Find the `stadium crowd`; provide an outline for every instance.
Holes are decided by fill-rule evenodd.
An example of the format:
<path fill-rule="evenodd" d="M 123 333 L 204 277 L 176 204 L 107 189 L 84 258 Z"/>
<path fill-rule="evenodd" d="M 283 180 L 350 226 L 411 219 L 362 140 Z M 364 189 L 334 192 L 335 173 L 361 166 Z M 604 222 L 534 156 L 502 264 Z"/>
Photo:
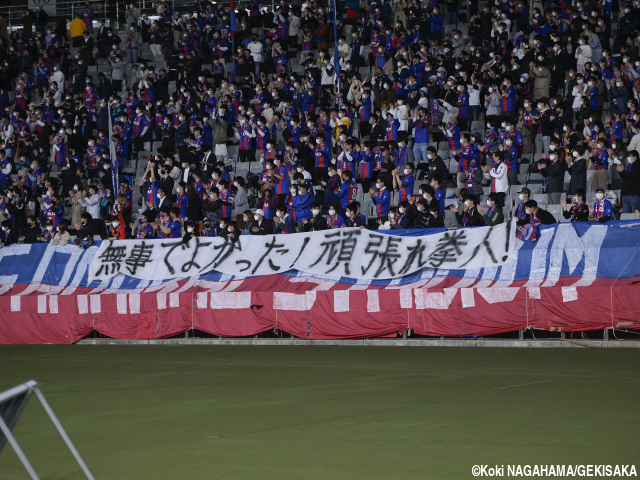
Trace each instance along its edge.
<path fill-rule="evenodd" d="M 226 237 L 353 227 L 391 229 L 495 225 L 515 216 L 520 237 L 536 240 L 539 225 L 562 220 L 604 222 L 640 210 L 640 32 L 639 1 L 588 0 L 529 2 L 514 0 L 463 4 L 456 0 L 338 1 L 335 26 L 332 4 L 323 0 L 273 7 L 258 0 L 237 3 L 235 14 L 225 2 L 198 1 L 186 11 L 172 11 L 172 2 L 157 2 L 147 11 L 127 4 L 125 29 L 118 31 L 103 23 L 91 2 L 80 5 L 73 20 L 50 22 L 41 7 L 26 14 L 23 28 L 9 30 L 0 22 L 0 187 L 1 243 L 73 242 L 86 249 L 96 239 Z"/>

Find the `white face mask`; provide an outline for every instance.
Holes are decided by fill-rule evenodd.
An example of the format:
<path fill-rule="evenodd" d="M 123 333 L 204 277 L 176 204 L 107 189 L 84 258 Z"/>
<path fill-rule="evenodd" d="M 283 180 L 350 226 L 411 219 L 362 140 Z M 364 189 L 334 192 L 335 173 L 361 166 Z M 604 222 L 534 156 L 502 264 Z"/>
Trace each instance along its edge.
<path fill-rule="evenodd" d="M 521 202 L 524 201 L 524 196 L 523 194 L 519 194 L 519 199 Z"/>
<path fill-rule="evenodd" d="M 48 226 L 45 228 L 49 231 L 53 231 L 53 226 Z"/>
<path fill-rule="evenodd" d="M 434 158 L 433 157 L 433 155 L 431 154 L 427 154 L 427 158 L 430 159 Z"/>
<path fill-rule="evenodd" d="M 319 144 L 321 143 L 321 139 L 316 139 L 316 144 L 320 145 Z"/>
<path fill-rule="evenodd" d="M 318 215 L 320 212 L 320 210 L 316 209 L 314 209 L 311 211 L 313 215 Z"/>
<path fill-rule="evenodd" d="M 531 210 L 529 209 L 525 209 L 526 214 L 529 215 L 531 214 Z"/>
<path fill-rule="evenodd" d="M 406 213 L 405 212 L 405 208 L 401 207 L 399 209 L 399 213 L 402 214 Z"/>
<path fill-rule="evenodd" d="M 254 219 L 255 221 L 259 221 L 259 215 L 255 214 L 257 215 L 254 215 Z"/>
<path fill-rule="evenodd" d="M 329 212 L 328 212 L 330 216 L 331 216 L 335 215 L 336 211 L 334 210 L 329 210 Z"/>
<path fill-rule="evenodd" d="M 194 229 L 192 228 L 194 227 L 187 227 L 187 229 L 186 229 L 188 233 L 192 233 Z"/>
<path fill-rule="evenodd" d="M 281 211 L 277 211 L 276 214 L 276 215 L 278 218 L 282 218 L 282 214 L 283 215 Z"/>
<path fill-rule="evenodd" d="M 410 172 L 410 170 L 405 168 L 403 171 L 405 175 L 408 175 Z"/>
<path fill-rule="evenodd" d="M 243 215 L 243 220 L 244 222 L 248 222 L 248 217 L 245 215 Z"/>
<path fill-rule="evenodd" d="M 378 184 L 380 183 L 376 184 L 376 188 L 379 190 L 383 188 L 383 184 Z"/>
<path fill-rule="evenodd" d="M 390 213 L 389 212 L 388 217 L 392 219 L 395 218 L 395 214 L 394 213 Z"/>
<path fill-rule="evenodd" d="M 293 197 L 297 196 L 297 191 L 291 191 L 291 196 Z"/>
<path fill-rule="evenodd" d="M 464 202 L 467 207 L 470 207 L 471 205 L 471 201 L 467 200 Z"/>
<path fill-rule="evenodd" d="M 604 194 L 600 192 L 599 192 L 595 194 L 596 199 L 598 200 L 602 200 L 604 198 Z"/>

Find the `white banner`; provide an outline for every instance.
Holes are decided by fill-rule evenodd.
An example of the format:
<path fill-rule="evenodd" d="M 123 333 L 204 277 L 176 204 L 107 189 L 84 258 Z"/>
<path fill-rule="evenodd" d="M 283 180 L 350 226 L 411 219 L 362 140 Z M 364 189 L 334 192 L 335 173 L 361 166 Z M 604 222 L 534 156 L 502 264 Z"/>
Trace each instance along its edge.
<path fill-rule="evenodd" d="M 476 269 L 501 265 L 509 258 L 515 239 L 515 224 L 511 221 L 497 226 L 461 229 L 423 236 L 400 236 L 384 234 L 356 228 L 347 228 L 289 235 L 242 236 L 234 243 L 229 238 L 209 237 L 195 237 L 187 243 L 172 239 L 103 241 L 90 265 L 89 280 L 106 280 L 120 273 L 137 279 L 152 280 L 192 277 L 214 271 L 240 278 L 281 273 L 293 270 L 315 275 L 377 280 L 401 277 L 425 268 L 460 269 Z"/>

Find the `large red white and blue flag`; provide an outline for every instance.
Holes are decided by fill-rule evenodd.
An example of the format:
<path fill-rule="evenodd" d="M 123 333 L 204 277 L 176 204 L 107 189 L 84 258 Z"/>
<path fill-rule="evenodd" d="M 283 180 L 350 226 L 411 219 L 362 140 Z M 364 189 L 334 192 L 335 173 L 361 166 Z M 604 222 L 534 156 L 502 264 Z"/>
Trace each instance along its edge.
<path fill-rule="evenodd" d="M 0 249 L 0 343 L 72 343 L 96 330 L 107 336 L 124 339 L 166 338 L 194 329 L 222 336 L 247 336 L 276 328 L 302 338 L 363 338 L 398 335 L 408 328 L 421 335 L 448 336 L 497 334 L 529 327 L 558 331 L 576 331 L 608 328 L 640 328 L 640 222 L 613 222 L 609 224 L 560 224 L 543 227 L 536 243 L 517 241 L 510 225 L 452 230 L 417 230 L 381 232 L 351 229 L 290 235 L 241 237 L 236 243 L 220 238 L 198 238 L 185 243 L 179 240 L 133 240 L 105 242 L 85 250 L 75 246 L 16 245 Z"/>

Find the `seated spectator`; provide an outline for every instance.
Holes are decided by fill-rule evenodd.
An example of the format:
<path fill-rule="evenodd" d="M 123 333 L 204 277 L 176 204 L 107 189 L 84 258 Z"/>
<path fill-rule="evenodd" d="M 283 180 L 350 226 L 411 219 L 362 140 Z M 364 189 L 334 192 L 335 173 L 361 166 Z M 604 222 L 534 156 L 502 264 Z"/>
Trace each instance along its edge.
<path fill-rule="evenodd" d="M 481 226 L 485 224 L 481 215 L 477 208 L 477 201 L 475 196 L 466 194 L 463 205 L 459 208 L 453 205 L 449 208 L 454 212 L 459 225 L 464 227 L 475 226 Z"/>
<path fill-rule="evenodd" d="M 490 226 L 494 226 L 500 224 L 504 222 L 504 216 L 503 211 L 500 205 L 500 197 L 497 192 L 490 193 L 486 202 L 487 207 L 486 211 L 482 205 L 478 205 L 478 211 L 482 216 L 485 225 Z"/>
<path fill-rule="evenodd" d="M 273 233 L 273 224 L 270 220 L 266 219 L 264 215 L 264 211 L 260 209 L 256 209 L 253 215 L 253 222 L 250 224 L 249 229 L 250 234 L 255 235 L 267 235 Z"/>
<path fill-rule="evenodd" d="M 320 206 L 317 202 L 313 202 L 310 206 L 312 217 L 308 219 L 302 219 L 303 231 L 307 232 L 312 231 L 318 231 L 327 229 L 327 223 L 325 218 L 321 214 L 321 210 Z"/>
<path fill-rule="evenodd" d="M 22 243 L 32 244 L 38 242 L 38 237 L 41 236 L 42 231 L 37 224 L 37 218 L 33 215 L 29 215 L 26 220 L 26 226 L 24 234 L 22 238 Z"/>
<path fill-rule="evenodd" d="M 595 193 L 596 201 L 593 206 L 588 206 L 589 214 L 589 221 L 596 221 L 600 223 L 605 223 L 613 218 L 613 207 L 610 201 L 605 198 L 605 192 L 604 188 L 597 188 Z"/>
<path fill-rule="evenodd" d="M 17 244 L 19 240 L 17 231 L 12 225 L 11 221 L 5 220 L 0 223 L 2 231 L 0 235 L 0 246 L 9 246 L 15 244 Z"/>
<path fill-rule="evenodd" d="M 560 201 L 563 207 L 563 217 L 566 219 L 570 219 L 571 222 L 584 222 L 589 220 L 589 209 L 586 203 L 584 190 L 578 189 L 571 196 L 571 204 L 567 206 L 566 199 L 562 198 Z"/>
<path fill-rule="evenodd" d="M 71 236 L 68 231 L 69 224 L 66 220 L 62 220 L 58 225 L 57 232 L 51 242 L 51 245 L 55 245 L 66 246 L 69 242 L 71 240 Z"/>

